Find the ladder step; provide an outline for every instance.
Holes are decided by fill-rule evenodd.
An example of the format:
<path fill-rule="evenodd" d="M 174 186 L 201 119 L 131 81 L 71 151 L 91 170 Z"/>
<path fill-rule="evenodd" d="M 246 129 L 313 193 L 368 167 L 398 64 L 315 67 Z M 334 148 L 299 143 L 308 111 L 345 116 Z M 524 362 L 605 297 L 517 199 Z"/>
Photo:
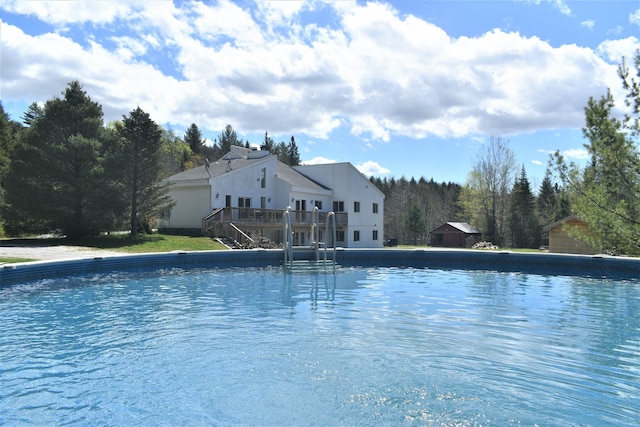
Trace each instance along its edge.
<path fill-rule="evenodd" d="M 285 265 L 286 269 L 290 271 L 303 272 L 318 272 L 325 271 L 328 269 L 335 269 L 336 265 L 333 261 L 327 260 L 327 262 L 319 261 L 315 261 L 297 260 L 299 261 L 294 261 Z"/>

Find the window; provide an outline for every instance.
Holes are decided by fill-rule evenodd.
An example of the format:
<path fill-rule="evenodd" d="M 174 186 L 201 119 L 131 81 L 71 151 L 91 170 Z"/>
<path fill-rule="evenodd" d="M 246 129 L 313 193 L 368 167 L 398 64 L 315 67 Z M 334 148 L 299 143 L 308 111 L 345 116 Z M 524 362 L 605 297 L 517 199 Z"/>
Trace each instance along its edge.
<path fill-rule="evenodd" d="M 358 201 L 354 201 L 354 212 L 360 212 L 360 202 Z"/>
<path fill-rule="evenodd" d="M 266 188 L 266 167 L 262 167 L 260 171 L 260 178 L 261 188 Z"/>
<path fill-rule="evenodd" d="M 320 210 L 322 210 L 322 201 L 320 200 L 316 200 L 314 205 Z"/>
<path fill-rule="evenodd" d="M 373 203 L 373 211 L 372 209 L 373 214 L 377 214 L 378 212 L 378 203 Z"/>
<path fill-rule="evenodd" d="M 360 231 L 358 230 L 354 230 L 353 239 L 355 242 L 360 241 Z"/>
<path fill-rule="evenodd" d="M 344 212 L 344 201 L 334 201 L 333 204 L 333 211 L 336 212 Z"/>
<path fill-rule="evenodd" d="M 373 230 L 372 235 L 372 239 L 373 241 L 377 241 L 378 239 L 378 230 Z"/>
<path fill-rule="evenodd" d="M 344 242 L 345 240 L 345 234 L 344 230 L 337 230 L 336 233 L 336 240 L 339 242 Z"/>

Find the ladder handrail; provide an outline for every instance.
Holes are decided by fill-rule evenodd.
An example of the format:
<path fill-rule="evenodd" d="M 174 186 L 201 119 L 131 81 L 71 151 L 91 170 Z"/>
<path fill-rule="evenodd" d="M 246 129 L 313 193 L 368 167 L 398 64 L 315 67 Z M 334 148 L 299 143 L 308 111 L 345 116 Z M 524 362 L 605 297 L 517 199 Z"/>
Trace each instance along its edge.
<path fill-rule="evenodd" d="M 318 210 L 319 210 L 317 206 L 314 206 L 312 213 L 312 228 L 311 235 L 315 248 L 315 260 L 319 262 L 319 234 L 318 223 L 319 217 Z"/>
<path fill-rule="evenodd" d="M 330 219 L 332 220 L 332 229 L 333 233 L 332 237 L 333 251 L 333 265 L 335 271 L 336 255 L 336 238 L 337 238 L 335 217 L 335 213 L 332 211 L 327 214 L 325 225 L 325 233 L 324 256 L 324 262 L 326 265 L 327 257 L 327 243 L 329 223 Z"/>
<path fill-rule="evenodd" d="M 290 207 L 287 207 L 283 214 L 283 241 L 284 261 L 284 265 L 287 266 L 288 262 L 292 267 L 293 263 L 293 238 L 291 222 L 290 211 Z"/>

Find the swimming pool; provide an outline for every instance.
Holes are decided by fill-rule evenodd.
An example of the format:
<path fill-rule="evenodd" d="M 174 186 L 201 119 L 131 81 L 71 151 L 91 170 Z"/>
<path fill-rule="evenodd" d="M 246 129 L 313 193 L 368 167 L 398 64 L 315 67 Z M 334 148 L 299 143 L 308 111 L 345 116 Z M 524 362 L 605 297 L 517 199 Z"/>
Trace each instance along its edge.
<path fill-rule="evenodd" d="M 336 274 L 283 272 L 279 266 L 194 267 L 133 271 L 109 271 L 19 282 L 0 287 L 0 317 L 3 327 L 0 337 L 0 424 L 159 425 L 637 425 L 640 415 L 640 282 L 635 279 L 552 275 L 528 272 L 449 268 L 424 268 L 411 265 L 353 266 L 338 267 Z"/>

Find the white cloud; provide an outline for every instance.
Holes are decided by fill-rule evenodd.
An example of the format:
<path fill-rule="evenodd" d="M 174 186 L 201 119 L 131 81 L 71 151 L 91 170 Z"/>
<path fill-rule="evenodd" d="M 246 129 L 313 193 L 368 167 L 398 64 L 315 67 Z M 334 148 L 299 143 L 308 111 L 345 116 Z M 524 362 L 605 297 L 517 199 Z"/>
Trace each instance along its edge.
<path fill-rule="evenodd" d="M 118 46 L 119 46 L 115 53 L 126 62 L 128 62 L 134 58 L 145 54 L 147 50 L 147 43 L 143 40 L 137 40 L 127 36 L 123 37 L 114 37 L 113 39 Z"/>
<path fill-rule="evenodd" d="M 329 159 L 322 157 L 316 157 L 306 161 L 305 161 L 300 164 L 304 165 L 308 165 L 325 164 L 337 163 L 337 160 Z"/>
<path fill-rule="evenodd" d="M 584 120 L 583 108 L 589 97 L 620 86 L 615 67 L 589 49 L 570 45 L 554 47 L 541 39 L 495 30 L 477 37 L 452 38 L 438 26 L 411 15 L 401 16 L 392 6 L 381 3 L 332 2 L 327 4 L 294 2 L 261 2 L 258 12 L 246 10 L 227 0 L 209 6 L 201 2 L 185 3 L 180 10 L 171 2 L 12 2 L 11 10 L 64 26 L 79 22 L 114 22 L 117 39 L 90 32 L 86 41 L 73 41 L 69 32 L 30 35 L 3 21 L 2 97 L 42 101 L 59 94 L 71 79 L 78 79 L 92 98 L 103 105 L 106 120 L 119 119 L 140 104 L 156 121 L 185 127 L 194 122 L 207 129 L 222 129 L 228 122 L 244 132 L 259 132 L 304 134 L 323 140 L 337 128 L 347 128 L 353 134 L 369 140 L 389 141 L 393 134 L 418 138 L 433 135 L 444 138 L 496 133 L 504 135 L 565 127 L 581 128 Z M 303 27 L 298 18 L 300 11 L 309 11 L 319 6 L 336 18 L 324 28 L 315 23 Z M 603 44 L 598 53 L 608 59 L 639 41 L 632 38 Z M 266 17 L 293 22 L 289 31 L 274 33 L 265 21 Z M 78 8 L 78 14 L 71 18 L 70 4 Z M 53 9 L 59 4 L 63 13 Z"/>
<path fill-rule="evenodd" d="M 603 42 L 598 46 L 597 51 L 604 58 L 613 63 L 619 63 L 624 56 L 628 62 L 632 61 L 636 54 L 640 45 L 640 39 L 635 37 L 628 37 L 624 39 L 612 40 L 607 40 Z"/>
<path fill-rule="evenodd" d="M 2 5 L 3 8 L 17 14 L 31 15 L 36 17 L 43 22 L 54 24 L 69 24 L 90 22 L 98 24 L 106 24 L 111 22 L 118 17 L 124 17 L 130 15 L 132 9 L 146 1 L 125 0 L 97 1 L 77 1 L 41 0 L 37 1 L 11 0 Z"/>
<path fill-rule="evenodd" d="M 584 27 L 591 29 L 593 29 L 595 25 L 595 21 L 591 20 L 587 20 L 583 21 L 579 24 L 582 25 Z"/>
<path fill-rule="evenodd" d="M 572 149 L 564 150 L 562 154 L 566 158 L 570 160 L 574 159 L 577 160 L 584 160 L 589 158 L 589 154 L 587 150 L 583 148 L 579 148 L 577 149 Z"/>
<path fill-rule="evenodd" d="M 532 3 L 538 5 L 544 2 L 546 2 L 550 3 L 557 9 L 562 13 L 566 15 L 570 15 L 571 11 L 569 7 L 566 3 L 565 0 L 521 0 L 519 1 L 524 1 L 526 3 Z"/>
<path fill-rule="evenodd" d="M 374 161 L 367 161 L 361 164 L 354 165 L 363 175 L 367 176 L 373 176 L 389 174 L 391 171 L 388 169 L 383 167 Z"/>
<path fill-rule="evenodd" d="M 639 9 L 629 15 L 629 22 L 636 25 L 640 26 L 640 9 Z"/>
<path fill-rule="evenodd" d="M 533 163 L 535 165 L 540 166 L 545 164 L 544 162 L 537 160 L 532 160 L 531 163 Z"/>

